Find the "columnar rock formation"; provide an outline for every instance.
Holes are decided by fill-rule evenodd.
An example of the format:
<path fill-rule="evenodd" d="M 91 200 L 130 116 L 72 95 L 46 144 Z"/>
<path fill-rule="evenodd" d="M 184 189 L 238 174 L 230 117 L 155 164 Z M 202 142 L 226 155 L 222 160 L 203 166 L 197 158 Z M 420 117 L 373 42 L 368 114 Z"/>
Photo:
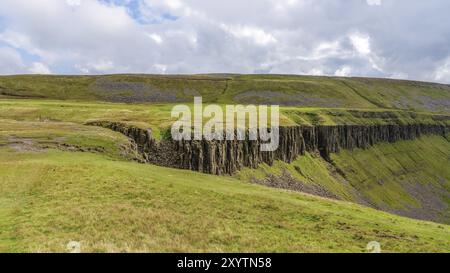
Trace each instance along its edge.
<path fill-rule="evenodd" d="M 177 141 L 169 140 L 155 141 L 152 137 L 151 130 L 147 130 L 121 123 L 100 121 L 89 123 L 89 125 L 102 126 L 124 134 L 135 141 L 146 162 L 164 166 L 185 169 L 218 175 L 227 174 L 232 174 L 244 167 L 256 168 L 261 163 L 272 165 L 275 160 L 279 160 L 289 163 L 307 152 L 319 151 L 322 156 L 329 161 L 331 153 L 336 153 L 343 149 L 366 148 L 379 142 L 394 142 L 402 140 L 411 140 L 424 135 L 432 134 L 445 136 L 448 127 L 441 125 L 420 124 L 406 125 L 370 125 L 302 126 L 280 127 L 280 139 L 279 148 L 273 152 L 260 152 L 260 141 L 243 140 L 225 141 L 189 140 Z"/>

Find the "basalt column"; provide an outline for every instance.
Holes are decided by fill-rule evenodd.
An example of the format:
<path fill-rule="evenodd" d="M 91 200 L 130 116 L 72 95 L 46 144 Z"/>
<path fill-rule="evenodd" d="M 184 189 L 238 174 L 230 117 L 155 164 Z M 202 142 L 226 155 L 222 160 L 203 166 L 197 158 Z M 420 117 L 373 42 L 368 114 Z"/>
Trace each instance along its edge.
<path fill-rule="evenodd" d="M 431 134 L 445 136 L 448 128 L 442 125 L 419 124 L 405 125 L 373 125 L 367 126 L 363 125 L 309 126 L 301 126 L 279 127 L 279 148 L 272 152 L 261 152 L 261 142 L 257 140 L 249 140 L 248 135 L 242 140 L 225 140 L 221 141 L 193 140 L 174 141 L 170 140 L 155 141 L 152 137 L 151 130 L 143 129 L 117 122 L 101 122 L 89 123 L 92 125 L 105 127 L 120 132 L 135 141 L 140 152 L 147 162 L 162 166 L 178 168 L 219 175 L 228 174 L 233 174 L 245 167 L 256 168 L 263 163 L 272 165 L 274 161 L 279 160 L 289 163 L 307 152 L 319 151 L 326 160 L 330 160 L 330 154 L 338 152 L 342 149 L 366 148 L 381 142 L 392 142 L 415 139 L 423 135 Z"/>

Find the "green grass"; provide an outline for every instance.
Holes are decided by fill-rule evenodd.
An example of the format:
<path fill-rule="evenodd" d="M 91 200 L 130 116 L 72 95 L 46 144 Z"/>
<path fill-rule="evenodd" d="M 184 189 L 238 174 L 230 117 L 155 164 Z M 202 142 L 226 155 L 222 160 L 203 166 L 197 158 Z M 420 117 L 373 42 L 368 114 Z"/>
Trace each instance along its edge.
<path fill-rule="evenodd" d="M 336 195 L 339 199 L 353 202 L 362 203 L 380 209 L 422 219 L 431 219 L 442 222 L 450 223 L 450 183 L 450 168 L 450 142 L 445 138 L 438 136 L 426 136 L 415 140 L 392 143 L 381 143 L 367 149 L 343 150 L 339 153 L 331 155 L 332 165 L 316 155 L 308 154 L 300 157 L 292 163 L 277 162 L 272 166 L 263 165 L 256 169 L 245 169 L 236 176 L 245 181 L 250 181 L 254 178 L 262 179 L 271 174 L 280 176 L 285 170 L 301 183 L 319 186 Z"/>
<path fill-rule="evenodd" d="M 0 119 L 0 145 L 11 147 L 18 151 L 41 150 L 52 148 L 64 149 L 65 150 L 99 152 L 112 158 L 121 159 L 133 159 L 138 157 L 130 145 L 130 140 L 123 135 L 104 128 L 89 126 L 85 126 L 74 123 L 56 122 L 37 122 L 23 121 L 19 122 L 12 120 L 4 120 Z"/>
<path fill-rule="evenodd" d="M 130 162 L 124 153 L 127 139 L 120 135 L 105 129 L 71 123 L 49 122 L 32 122 L 1 120 L 0 138 L 0 252 L 65 252 L 68 241 L 80 241 L 84 252 L 135 252 L 139 251 L 162 252 L 184 251 L 197 252 L 226 252 L 230 251 L 259 252 L 364 252 L 367 242 L 375 240 L 382 244 L 383 252 L 448 252 L 450 248 L 450 226 L 400 217 L 354 204 L 250 184 L 242 177 L 221 177 Z M 294 172 L 295 166 L 300 167 L 304 179 L 311 183 L 321 183 L 345 195 L 348 189 L 335 181 L 324 161 L 309 154 L 287 167 Z M 57 144 L 77 145 L 77 150 L 61 150 Z M 16 145 L 25 139 L 28 145 Z M 277 166 L 271 169 L 265 166 L 267 172 L 276 170 Z M 48 149 L 40 149 L 41 145 L 48 145 Z"/>
<path fill-rule="evenodd" d="M 318 155 L 307 153 L 306 155 L 298 157 L 295 161 L 289 164 L 281 161 L 276 161 L 271 167 L 263 163 L 258 169 L 253 169 L 247 168 L 239 172 L 236 177 L 241 180 L 251 182 L 253 178 L 259 179 L 263 179 L 270 175 L 275 175 L 280 176 L 286 171 L 294 178 L 298 181 L 307 185 L 314 185 L 322 187 L 339 197 L 340 199 L 350 201 L 355 201 L 356 197 L 352 188 L 346 185 L 346 181 L 338 175 L 332 173 L 331 168 L 327 162 Z"/>
<path fill-rule="evenodd" d="M 83 252 L 132 251 L 170 252 L 175 251 L 214 252 L 235 251 L 254 252 L 284 251 L 291 252 L 364 252 L 367 243 L 374 240 L 379 241 L 386 252 L 450 252 L 450 226 L 407 219 L 349 203 L 328 200 L 306 195 L 276 190 L 244 183 L 232 178 L 219 177 L 134 163 L 114 161 L 100 154 L 64 152 L 52 150 L 41 153 L 26 153 L 2 148 L 0 155 L 0 252 L 66 251 L 65 245 L 72 240 L 81 242 Z"/>
<path fill-rule="evenodd" d="M 428 207 L 427 199 L 449 205 L 449 139 L 433 136 L 390 144 L 380 144 L 365 150 L 346 151 L 332 155 L 333 165 L 314 154 L 303 155 L 291 164 L 277 162 L 271 167 L 264 165 L 255 170 L 244 170 L 234 177 L 220 177 L 136 163 L 132 161 L 139 158 L 129 140 L 119 133 L 85 124 L 96 120 L 119 121 L 152 129 L 155 138 L 160 138 L 173 122 L 170 112 L 173 105 L 181 102 L 192 103 L 192 96 L 201 95 L 205 103 L 229 104 L 242 103 L 281 103 L 281 125 L 307 124 L 409 124 L 413 123 L 450 124 L 448 106 L 450 91 L 449 85 L 374 79 L 267 75 L 200 75 L 177 76 L 133 75 L 102 76 L 0 76 L 0 252 L 65 252 L 68 241 L 80 241 L 84 252 L 148 251 L 155 252 L 188 251 L 193 252 L 283 252 L 364 252 L 367 242 L 379 241 L 386 252 L 450 252 L 450 226 L 405 218 L 352 203 L 364 200 L 368 205 L 397 213 L 412 212 L 423 209 L 442 222 L 450 222 L 448 207 L 438 212 Z M 270 174 L 280 174 L 286 170 L 300 182 L 322 187 L 344 201 L 336 201 L 299 193 L 268 188 L 248 183 L 252 177 L 263 178 Z M 418 187 L 426 194 L 420 198 L 408 191 L 408 186 Z"/>
<path fill-rule="evenodd" d="M 450 89 L 448 85 L 418 82 L 383 79 L 297 76 L 265 75 L 188 75 L 178 76 L 132 75 L 78 76 L 42 76 L 21 75 L 17 76 L 0 76 L 0 94 L 6 97 L 93 101 L 138 102 L 154 101 L 165 103 L 169 103 L 178 101 L 191 102 L 193 96 L 201 95 L 205 102 L 258 104 L 265 103 L 308 107 L 331 108 L 394 109 L 449 113 L 450 97 Z"/>
<path fill-rule="evenodd" d="M 39 99 L 0 99 L 0 118 L 21 121 L 43 121 L 66 122 L 84 124 L 90 121 L 102 120 L 127 122 L 145 128 L 152 128 L 154 137 L 159 139 L 162 133 L 168 129 L 176 119 L 171 118 L 171 111 L 174 104 L 133 104 L 97 102 L 63 101 Z M 343 124 L 410 124 L 417 123 L 450 125 L 450 117 L 446 115 L 427 113 L 418 113 L 398 110 L 362 109 L 351 109 L 335 108 L 331 109 L 319 108 L 281 107 L 280 124 L 286 126 L 299 124 L 308 125 L 322 124 L 326 125 Z"/>
<path fill-rule="evenodd" d="M 441 221 L 450 222 L 450 203 L 448 199 L 450 190 L 450 148 L 450 142 L 442 137 L 431 136 L 412 141 L 403 141 L 393 144 L 380 144 L 365 150 L 345 151 L 331 156 L 336 166 L 346 174 L 346 178 L 356 190 L 378 207 L 405 210 L 424 209 L 428 214 L 438 213 Z M 443 212 L 435 212 L 426 207 L 428 202 L 433 202 L 432 199 L 436 199 L 443 205 Z"/>

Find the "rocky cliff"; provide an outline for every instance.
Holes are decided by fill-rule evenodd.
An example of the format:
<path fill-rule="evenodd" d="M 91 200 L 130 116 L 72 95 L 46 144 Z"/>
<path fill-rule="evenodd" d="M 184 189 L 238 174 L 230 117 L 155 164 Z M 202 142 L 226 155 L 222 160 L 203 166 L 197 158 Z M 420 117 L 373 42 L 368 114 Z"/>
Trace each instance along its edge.
<path fill-rule="evenodd" d="M 448 128 L 442 125 L 417 124 L 411 125 L 371 125 L 301 126 L 281 127 L 279 148 L 273 152 L 260 152 L 260 141 L 243 140 L 225 141 L 186 140 L 182 141 L 164 140 L 158 142 L 153 139 L 151 130 L 144 129 L 118 122 L 99 121 L 88 123 L 91 125 L 104 127 L 121 133 L 131 138 L 138 145 L 138 150 L 143 156 L 146 162 L 163 166 L 185 169 L 219 175 L 232 174 L 244 167 L 257 168 L 259 164 L 264 163 L 272 165 L 275 160 L 279 160 L 290 163 L 298 156 L 308 152 L 319 151 L 323 158 L 329 160 L 330 153 L 336 153 L 343 149 L 366 148 L 379 142 L 394 142 L 402 140 L 411 140 L 424 135 L 434 134 L 445 136 Z"/>

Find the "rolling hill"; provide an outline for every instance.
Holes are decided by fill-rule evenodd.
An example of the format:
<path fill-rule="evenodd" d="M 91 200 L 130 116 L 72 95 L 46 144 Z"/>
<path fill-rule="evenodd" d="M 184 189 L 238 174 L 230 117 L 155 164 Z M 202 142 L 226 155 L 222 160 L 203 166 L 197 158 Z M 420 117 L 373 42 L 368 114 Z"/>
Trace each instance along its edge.
<path fill-rule="evenodd" d="M 450 85 L 385 79 L 322 77 L 284 75 L 254 75 L 212 74 L 210 75 L 170 75 L 166 76 L 154 75 L 64 76 L 34 76 L 30 75 L 6 76 L 0 76 L 0 95 L 7 97 L 37 98 L 75 100 L 137 103 L 154 102 L 165 103 L 192 102 L 192 96 L 202 96 L 205 102 L 257 104 L 279 104 L 285 106 L 294 106 L 328 108 L 362 108 L 397 109 L 448 113 L 450 105 Z"/>

